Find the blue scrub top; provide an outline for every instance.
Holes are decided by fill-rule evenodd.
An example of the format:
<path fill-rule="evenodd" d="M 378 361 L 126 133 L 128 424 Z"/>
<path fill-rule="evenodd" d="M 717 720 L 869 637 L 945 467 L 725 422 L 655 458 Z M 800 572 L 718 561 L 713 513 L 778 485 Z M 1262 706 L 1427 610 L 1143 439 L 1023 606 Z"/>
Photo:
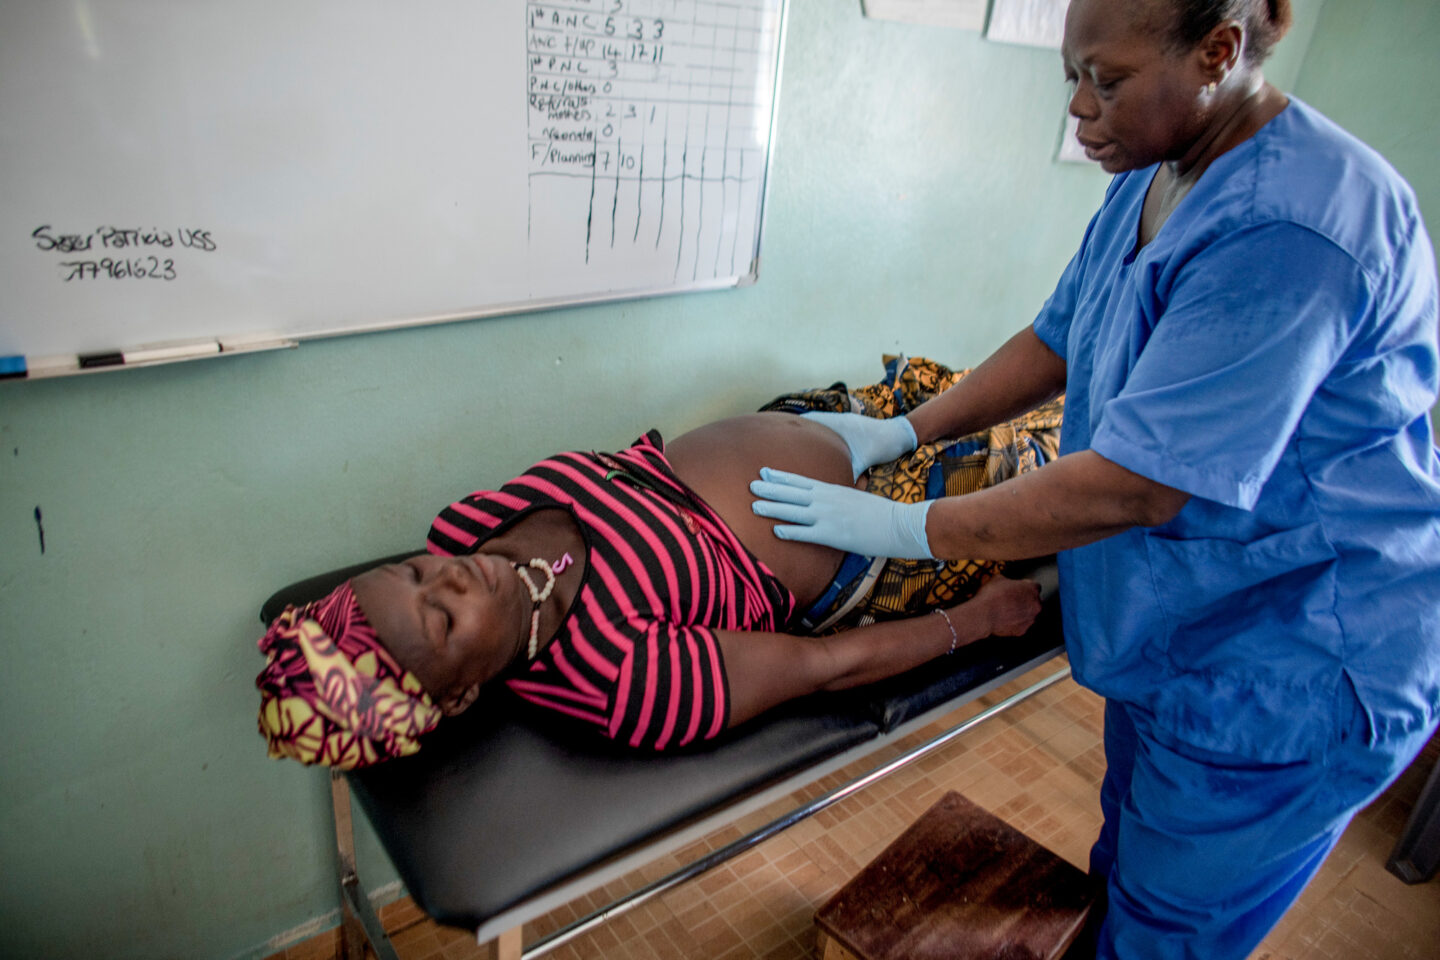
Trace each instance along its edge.
<path fill-rule="evenodd" d="M 1067 364 L 1067 406 L 1060 453 L 1090 449 L 1134 472 L 1193 495 L 1178 516 L 1162 526 L 1133 530 L 1060 555 L 1066 642 L 1077 679 L 1102 694 L 1148 711 L 1180 743 L 1275 763 L 1322 757 L 1358 700 L 1377 743 L 1433 726 L 1440 715 L 1440 473 L 1428 413 L 1437 396 L 1437 287 L 1433 252 L 1411 189 L 1380 156 L 1293 97 L 1288 107 L 1248 141 L 1223 155 L 1208 169 L 1150 244 L 1135 250 L 1141 208 L 1156 167 L 1119 174 L 1033 329 Z"/>

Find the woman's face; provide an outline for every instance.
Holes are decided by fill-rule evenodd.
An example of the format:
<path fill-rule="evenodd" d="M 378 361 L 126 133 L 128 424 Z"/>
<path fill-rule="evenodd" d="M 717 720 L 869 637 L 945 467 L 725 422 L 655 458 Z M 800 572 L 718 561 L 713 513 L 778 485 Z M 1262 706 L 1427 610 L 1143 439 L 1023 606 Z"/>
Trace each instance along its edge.
<path fill-rule="evenodd" d="M 1208 81 L 1195 54 L 1170 50 L 1166 45 L 1165 28 L 1170 14 L 1165 0 L 1072 0 L 1068 12 L 1062 51 L 1066 79 L 1074 87 L 1068 111 L 1079 120 L 1077 136 L 1089 156 L 1111 174 L 1159 162 L 1180 159 L 1204 130 L 1199 91 Z"/>
<path fill-rule="evenodd" d="M 480 684 L 499 673 L 510 662 L 521 639 L 528 635 L 531 604 L 526 590 L 507 559 L 482 553 L 468 556 L 444 558 L 426 554 L 371 570 L 351 581 L 357 601 L 381 641 L 403 667 L 415 674 L 425 689 L 448 714 L 468 706 Z"/>

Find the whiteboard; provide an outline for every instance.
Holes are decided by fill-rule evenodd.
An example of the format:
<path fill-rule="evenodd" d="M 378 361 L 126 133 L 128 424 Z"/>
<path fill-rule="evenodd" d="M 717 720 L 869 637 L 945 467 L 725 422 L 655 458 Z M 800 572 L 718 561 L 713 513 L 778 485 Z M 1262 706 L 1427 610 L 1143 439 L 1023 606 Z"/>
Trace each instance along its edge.
<path fill-rule="evenodd" d="M 86 0 L 3 0 L 0 17 L 0 357 L 29 359 L 32 373 L 76 355 L 168 342 L 215 344 L 217 350 L 602 300 L 733 286 L 756 279 L 782 45 L 784 0 Z"/>

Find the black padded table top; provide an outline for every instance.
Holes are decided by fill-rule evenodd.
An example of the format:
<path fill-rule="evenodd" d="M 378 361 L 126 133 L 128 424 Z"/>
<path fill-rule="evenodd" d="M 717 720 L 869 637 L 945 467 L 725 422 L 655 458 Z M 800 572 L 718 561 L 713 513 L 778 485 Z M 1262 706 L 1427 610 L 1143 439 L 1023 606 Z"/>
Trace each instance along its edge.
<path fill-rule="evenodd" d="M 350 786 L 415 901 L 436 921 L 472 929 L 557 885 L 702 817 L 950 702 L 964 703 L 972 692 L 1062 647 L 1057 604 L 1052 596 L 1032 630 L 1022 638 L 989 638 L 886 681 L 854 690 L 808 697 L 785 705 L 694 750 L 660 757 L 624 751 L 599 738 L 579 738 L 502 688 L 426 736 L 419 754 L 348 774 Z M 363 564 L 309 579 L 279 591 L 263 607 L 273 617 L 288 603 L 306 602 L 373 564 Z"/>
<path fill-rule="evenodd" d="M 605 741 L 578 744 L 551 731 L 546 722 L 506 692 L 482 709 L 474 708 L 428 735 L 418 755 L 349 774 L 351 788 L 416 902 L 436 921 L 472 928 L 558 883 L 797 771 L 877 735 L 880 728 L 862 715 L 830 710 L 824 703 L 790 704 L 696 752 L 655 757 L 611 750 Z"/>

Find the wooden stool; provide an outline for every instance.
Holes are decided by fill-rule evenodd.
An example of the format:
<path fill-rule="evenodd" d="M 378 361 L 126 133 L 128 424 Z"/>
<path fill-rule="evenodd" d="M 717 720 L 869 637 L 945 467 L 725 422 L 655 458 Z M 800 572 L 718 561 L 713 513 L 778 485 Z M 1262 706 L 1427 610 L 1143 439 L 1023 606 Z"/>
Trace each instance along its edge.
<path fill-rule="evenodd" d="M 949 792 L 826 903 L 817 913 L 818 943 L 823 960 L 1037 960 L 1059 957 L 1080 931 L 1094 897 L 1086 874 L 955 792 Z"/>

